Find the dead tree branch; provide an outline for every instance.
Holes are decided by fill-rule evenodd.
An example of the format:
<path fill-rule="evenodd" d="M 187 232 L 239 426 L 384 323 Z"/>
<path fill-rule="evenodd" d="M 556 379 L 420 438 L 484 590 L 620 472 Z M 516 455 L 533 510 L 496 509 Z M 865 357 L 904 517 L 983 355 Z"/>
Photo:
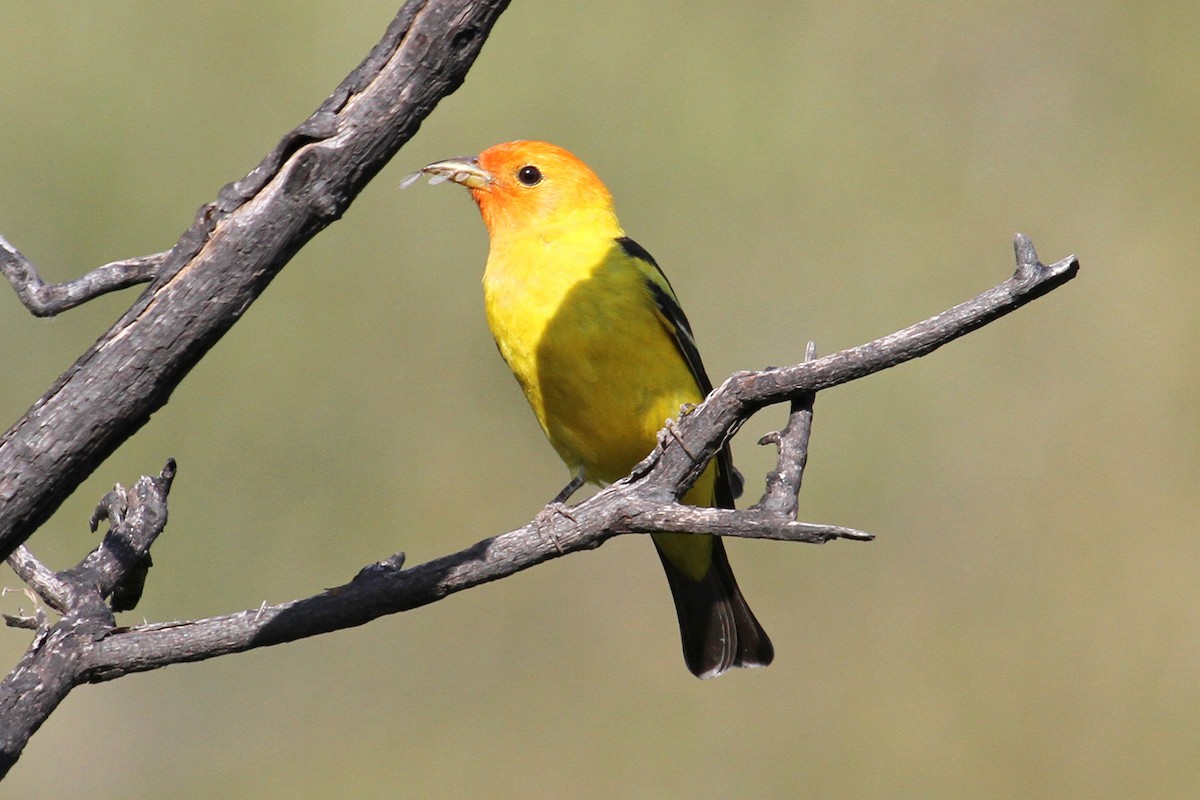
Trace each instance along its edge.
<path fill-rule="evenodd" d="M 405 570 L 403 553 L 364 568 L 348 583 L 307 598 L 206 619 L 117 627 L 103 600 L 138 563 L 166 519 L 165 501 L 174 467 L 171 463 L 158 478 L 142 478 L 132 494 L 118 488 L 100 504 L 115 528 L 79 568 L 52 574 L 23 550 L 9 561 L 50 606 L 65 614 L 53 627 L 36 617 L 9 622 L 39 630 L 18 668 L 0 685 L 0 776 L 15 761 L 27 740 L 73 686 L 295 640 L 364 624 L 382 616 L 416 608 L 478 585 L 503 578 L 565 554 L 596 548 L 614 536 L 633 533 L 680 532 L 819 543 L 835 539 L 868 540 L 871 535 L 851 529 L 795 521 L 795 498 L 801 484 L 814 393 L 919 357 L 1025 304 L 1073 278 L 1079 265 L 1073 256 L 1047 267 L 1039 262 L 1028 239 L 1016 237 L 1018 268 L 1013 277 L 970 301 L 889 336 L 819 359 L 810 359 L 795 365 L 733 375 L 660 438 L 660 445 L 629 476 L 574 507 L 552 506 L 524 527 L 490 538 L 461 551 Z M 735 430 L 758 409 L 783 400 L 793 402 L 788 428 L 771 438 L 780 445 L 779 464 L 769 477 L 763 499 L 747 510 L 685 507 L 676 500 Z"/>
<path fill-rule="evenodd" d="M 439 100 L 458 88 L 507 0 L 412 0 L 400 12 L 381 41 L 310 118 L 286 135 L 250 174 L 222 190 L 169 251 L 104 265 L 75 280 L 47 286 L 29 260 L 0 236 L 0 270 L 33 315 L 52 316 L 102 294 L 148 281 L 150 285 L 125 314 L 0 439 L 0 557 L 4 557 L 40 600 L 31 614 L 7 618 L 8 625 L 35 630 L 34 640 L 20 662 L 0 685 L 0 778 L 15 762 L 33 733 L 76 685 L 286 642 L 367 623 L 378 617 L 427 605 L 451 594 L 510 575 L 562 555 L 594 548 L 618 534 L 682 532 L 821 543 L 836 539 L 869 540 L 870 533 L 795 520 L 815 393 L 920 356 L 1033 300 L 1074 277 L 1079 266 L 1073 257 L 1046 267 L 1023 236 L 1016 237 L 1018 269 L 1012 278 L 972 300 L 899 332 L 846 351 L 784 367 L 735 374 L 661 436 L 659 446 L 627 477 L 571 509 L 554 504 L 528 525 L 406 570 L 402 553 L 363 569 L 347 583 L 307 598 L 200 620 L 118 627 L 112 612 L 135 604 L 153 543 L 165 525 L 174 466 L 105 495 L 91 524 L 107 518 L 110 529 L 99 546 L 76 567 L 56 573 L 40 563 L 23 543 L 101 462 L 141 426 L 304 244 L 343 214 L 356 195 L 414 133 Z M 723 444 L 758 409 L 780 402 L 792 403 L 788 427 L 768 438 L 780 451 L 761 500 L 748 510 L 693 508 L 676 502 Z M 62 617 L 52 623 L 47 607 Z"/>
<path fill-rule="evenodd" d="M 201 207 L 195 221 L 168 253 L 106 265 L 78 280 L 52 287 L 44 286 L 31 264 L 7 242 L 0 243 L 0 269 L 35 314 L 55 313 L 92 297 L 155 276 L 152 284 L 133 305 L 0 439 L 0 558 L 7 558 L 116 448 L 145 424 L 194 366 L 246 310 L 297 251 L 321 230 L 339 218 L 366 184 L 413 134 L 439 101 L 459 86 L 508 0 L 412 0 L 403 7 L 380 42 L 310 118 L 286 135 L 248 176 L 225 187 L 216 201 Z"/>
<path fill-rule="evenodd" d="M 31 736 L 73 688 L 86 679 L 80 669 L 94 645 L 118 630 L 112 612 L 105 601 L 131 579 L 143 574 L 141 566 L 147 562 L 150 547 L 167 522 L 167 497 L 175 471 L 174 462 L 169 462 L 158 477 L 142 477 L 130 491 L 119 485 L 102 499 L 93 518 L 109 519 L 109 530 L 100 544 L 77 567 L 57 573 L 46 568 L 22 545 L 7 562 L 46 604 L 63 615 L 53 626 L 42 611 L 28 619 L 7 619 L 15 627 L 35 627 L 36 636 L 19 663 L 0 685 L 0 778 L 12 767 Z"/>
<path fill-rule="evenodd" d="M 20 300 L 30 312 L 39 317 L 49 317 L 80 305 L 98 296 L 152 280 L 165 262 L 169 253 L 165 252 L 106 264 L 93 270 L 78 278 L 58 284 L 48 285 L 44 283 L 33 264 L 0 235 L 0 271 L 12 284 Z"/>
<path fill-rule="evenodd" d="M 1074 278 L 1080 267 L 1074 255 L 1047 266 L 1040 262 L 1029 238 L 1017 233 L 1013 243 L 1018 267 L 1009 279 L 974 298 L 916 324 L 879 339 L 820 358 L 785 367 L 734 374 L 714 390 L 709 399 L 679 423 L 688 423 L 687 448 L 682 447 L 682 436 L 668 437 L 635 474 L 658 461 L 665 462 L 661 476 L 667 485 L 689 487 L 728 436 L 758 410 L 772 404 L 801 399 L 806 392 L 818 392 L 928 354 L 947 343 L 1012 312 Z"/>
<path fill-rule="evenodd" d="M 788 423 L 783 430 L 766 435 L 759 441 L 759 445 L 774 444 L 778 447 L 778 466 L 767 475 L 765 494 L 753 508 L 794 519 L 798 508 L 798 495 L 807 459 L 808 446 L 811 430 L 815 392 L 801 392 L 791 400 Z M 816 352 L 815 343 L 809 342 L 807 347 L 805 361 L 813 361 Z"/>

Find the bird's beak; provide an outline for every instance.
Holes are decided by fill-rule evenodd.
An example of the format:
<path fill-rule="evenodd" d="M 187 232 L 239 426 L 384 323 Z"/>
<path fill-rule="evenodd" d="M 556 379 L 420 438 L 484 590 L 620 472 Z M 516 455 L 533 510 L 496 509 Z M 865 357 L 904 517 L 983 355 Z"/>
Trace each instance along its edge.
<path fill-rule="evenodd" d="M 423 175 L 430 175 L 430 185 L 451 181 L 473 189 L 487 189 L 493 180 L 493 176 L 479 165 L 478 159 L 471 157 L 459 157 L 432 163 L 427 165 L 417 172 L 405 178 L 401 187 L 406 187 Z"/>

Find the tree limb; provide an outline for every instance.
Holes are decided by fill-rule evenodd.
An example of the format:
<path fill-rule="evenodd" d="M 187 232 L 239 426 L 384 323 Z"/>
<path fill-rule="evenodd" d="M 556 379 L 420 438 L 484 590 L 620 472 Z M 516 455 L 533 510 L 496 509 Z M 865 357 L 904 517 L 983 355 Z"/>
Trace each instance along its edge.
<path fill-rule="evenodd" d="M 1012 278 L 972 300 L 889 336 L 816 360 L 810 343 L 807 360 L 796 365 L 733 375 L 660 437 L 659 446 L 627 477 L 570 509 L 554 503 L 524 527 L 484 540 L 464 550 L 403 570 L 403 553 L 363 569 L 347 583 L 307 598 L 207 619 L 118 627 L 103 600 L 133 572 L 166 522 L 166 498 L 175 470 L 171 461 L 157 478 L 141 478 L 131 492 L 118 487 L 103 498 L 96 514 L 110 519 L 110 530 L 101 545 L 77 567 L 57 574 L 45 569 L 24 547 L 9 562 L 47 603 L 65 615 L 52 627 L 41 616 L 9 621 L 24 628 L 41 619 L 35 639 L 17 667 L 0 686 L 0 777 L 14 764 L 27 740 L 75 685 L 287 642 L 364 624 L 379 617 L 427 605 L 459 591 L 508 576 L 564 554 L 595 548 L 618 534 L 673 532 L 822 543 L 838 538 L 865 541 L 872 535 L 848 528 L 797 522 L 795 497 L 803 474 L 814 393 L 920 356 L 1011 311 L 1073 278 L 1079 267 L 1073 256 L 1048 267 L 1039 263 L 1028 239 L 1016 236 L 1018 269 Z M 696 508 L 676 502 L 725 441 L 758 408 L 785 400 L 793 402 L 788 426 L 770 439 L 779 443 L 779 462 L 759 503 L 746 510 Z"/>
<path fill-rule="evenodd" d="M 923 355 L 1063 284 L 1077 273 L 1078 263 L 1072 256 L 1051 266 L 1025 264 L 1010 280 L 955 308 L 891 335 L 824 358 L 787 367 L 734 375 L 677 424 L 676 436 L 663 436 L 659 446 L 629 477 L 610 486 L 584 502 L 458 552 L 403 571 L 401 555 L 374 569 L 364 569 L 352 582 L 309 598 L 204 620 L 140 626 L 123 630 L 97 644 L 83 669 L 87 681 L 107 680 L 124 674 L 284 642 L 365 623 L 380 616 L 419 607 L 468 588 L 505 577 L 561 555 L 594 548 L 621 533 L 684 532 L 803 541 L 826 541 L 833 538 L 869 539 L 869 535 L 851 529 L 795 523 L 789 516 L 758 507 L 742 511 L 694 508 L 677 504 L 673 498 L 685 491 L 687 478 L 699 473 L 735 427 L 759 407 L 856 379 Z M 1018 252 L 1028 243 L 1018 236 Z"/>
<path fill-rule="evenodd" d="M 23 546 L 8 559 L 9 565 L 47 604 L 64 615 L 52 626 L 40 612 L 36 637 L 19 663 L 0 685 L 0 778 L 14 765 L 26 743 L 72 689 L 82 682 L 84 665 L 95 644 L 117 630 L 113 614 L 103 601 L 137 572 L 167 520 L 167 497 L 175 472 L 175 464 L 169 461 L 158 477 L 142 477 L 130 491 L 119 485 L 101 501 L 99 512 L 109 519 L 111 527 L 101 542 L 77 567 L 56 573 L 46 568 Z"/>
<path fill-rule="evenodd" d="M 752 507 L 794 520 L 798 509 L 798 496 L 807 459 L 807 453 L 812 423 L 815 392 L 801 392 L 791 400 L 788 423 L 782 431 L 769 434 L 760 439 L 759 444 L 775 444 L 778 449 L 777 467 L 767 475 L 765 492 L 760 501 Z M 805 362 L 815 359 L 816 345 L 810 341 L 807 346 Z"/>
<path fill-rule="evenodd" d="M 634 472 L 635 477 L 657 459 L 669 462 L 661 476 L 666 484 L 689 487 L 724 440 L 748 417 L 765 406 L 799 398 L 806 392 L 818 392 L 928 354 L 947 343 L 1012 312 L 1074 278 L 1080 265 L 1073 255 L 1047 266 L 1039 261 L 1030 239 L 1019 233 L 1014 238 L 1017 268 L 1011 278 L 970 300 L 902 330 L 861 345 L 814 360 L 785 367 L 734 374 L 715 389 L 708 399 L 680 422 L 680 430 L 686 422 L 689 432 L 687 451 L 674 436 L 660 442 L 660 448 Z M 712 443 L 699 450 L 693 443 L 697 441 Z"/>
<path fill-rule="evenodd" d="M 6 242 L 0 249 L 0 268 L 33 313 L 51 313 L 156 272 L 154 281 L 123 317 L 69 368 L 34 406 L 0 438 L 0 559 L 9 556 L 101 462 L 148 421 L 192 368 L 246 310 L 297 251 L 318 232 L 340 217 L 362 188 L 410 137 L 439 101 L 458 87 L 508 0 L 412 0 L 403 7 L 380 42 L 311 117 L 287 135 L 248 176 L 223 188 L 217 200 L 201 208 L 194 223 L 167 254 L 119 262 L 57 287 L 45 287 L 28 261 Z"/>
<path fill-rule="evenodd" d="M 165 252 L 109 263 L 95 269 L 78 278 L 58 284 L 46 285 L 33 264 L 0 235 L 0 273 L 9 280 L 21 301 L 32 314 L 41 317 L 49 317 L 82 304 L 98 296 L 152 280 L 169 255 Z"/>

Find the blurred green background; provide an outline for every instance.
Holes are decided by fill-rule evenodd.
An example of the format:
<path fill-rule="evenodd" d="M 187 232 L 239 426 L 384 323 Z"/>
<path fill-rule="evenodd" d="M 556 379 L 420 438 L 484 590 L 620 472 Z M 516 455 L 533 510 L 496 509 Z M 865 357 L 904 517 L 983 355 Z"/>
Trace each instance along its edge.
<path fill-rule="evenodd" d="M 690 315 L 711 375 L 799 360 L 810 337 L 823 354 L 885 334 L 968 298 L 1012 273 L 1011 234 L 1028 233 L 1047 262 L 1078 252 L 1084 269 L 1073 284 L 925 359 L 820 395 L 801 516 L 875 531 L 877 542 L 815 547 L 739 540 L 729 546 L 742 586 L 779 649 L 775 666 L 701 684 L 684 671 L 667 586 L 647 541 L 629 537 L 359 630 L 77 689 L 35 737 L 3 788 L 7 797 L 675 797 L 1168 798 L 1200 794 L 1200 585 L 1197 300 L 1200 295 L 1200 6 L 1183 3 L 579 3 L 526 0 L 505 13 L 467 80 L 339 222 L 306 247 L 145 428 L 97 472 L 30 544 L 56 568 L 75 563 L 94 543 L 85 519 L 106 489 L 179 459 L 170 518 L 143 603 L 127 622 L 208 616 L 311 594 L 400 549 L 417 563 L 527 522 L 567 478 L 489 340 L 480 306 L 486 234 L 465 192 L 446 187 L 397 190 L 401 177 L 422 164 L 518 137 L 548 138 L 581 154 L 613 189 L 626 229 L 663 263 Z M 393 16 L 396 3 L 230 2 L 0 5 L 0 231 L 56 281 L 103 262 L 168 248 L 224 183 L 242 176 L 361 60 Z M 11 296 L 0 298 L 0 423 L 13 422 L 136 296 L 134 289 L 49 320 L 32 319 Z M 734 449 L 754 495 L 773 454 L 753 442 L 784 419 L 775 408 L 748 423 Z M 30 634 L 0 630 L 3 664 L 15 664 Z"/>

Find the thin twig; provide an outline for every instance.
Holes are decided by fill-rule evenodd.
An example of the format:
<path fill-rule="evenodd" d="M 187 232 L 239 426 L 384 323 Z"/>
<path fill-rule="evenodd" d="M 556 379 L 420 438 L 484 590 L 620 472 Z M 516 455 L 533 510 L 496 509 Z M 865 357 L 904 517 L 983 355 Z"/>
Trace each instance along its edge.
<path fill-rule="evenodd" d="M 645 512 L 629 514 L 616 525 L 615 533 L 676 533 L 707 534 L 736 538 L 759 539 L 815 544 L 824 544 L 837 539 L 856 541 L 871 541 L 875 538 L 873 534 L 847 527 L 796 521 L 776 512 L 754 508 L 738 510 L 691 506 L 680 504 L 664 504 L 655 506 Z"/>
<path fill-rule="evenodd" d="M 0 272 L 12 285 L 23 305 L 36 316 L 49 317 L 75 307 L 101 295 L 151 281 L 157 274 L 169 255 L 167 251 L 105 264 L 77 278 L 57 284 L 45 284 L 33 264 L 4 238 L 0 235 Z"/>
<path fill-rule="evenodd" d="M 72 594 L 70 585 L 55 572 L 41 563 L 25 545 L 21 545 L 7 560 L 9 566 L 19 578 L 23 581 L 48 605 L 60 614 L 68 610 Z"/>
<path fill-rule="evenodd" d="M 783 431 L 768 434 L 758 441 L 760 445 L 775 444 L 778 449 L 777 467 L 767 475 L 764 495 L 754 507 L 794 521 L 798 510 L 798 497 L 806 464 L 812 423 L 815 392 L 807 391 L 790 400 L 789 419 Z M 815 343 L 810 341 L 806 349 L 805 362 L 815 359 L 816 348 Z"/>

